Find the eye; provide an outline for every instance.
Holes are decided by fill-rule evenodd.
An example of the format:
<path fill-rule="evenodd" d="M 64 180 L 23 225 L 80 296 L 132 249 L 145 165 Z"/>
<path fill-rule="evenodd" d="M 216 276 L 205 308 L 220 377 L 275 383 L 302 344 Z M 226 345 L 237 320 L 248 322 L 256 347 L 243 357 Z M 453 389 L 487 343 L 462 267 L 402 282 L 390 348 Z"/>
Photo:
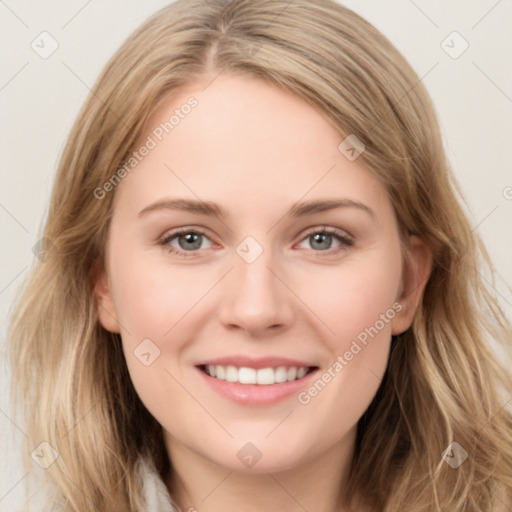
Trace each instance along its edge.
<path fill-rule="evenodd" d="M 201 230 L 184 228 L 169 234 L 164 235 L 159 244 L 166 247 L 170 253 L 177 254 L 184 257 L 189 257 L 194 256 L 193 252 L 197 252 L 198 249 L 204 249 L 203 242 L 210 239 Z"/>
<path fill-rule="evenodd" d="M 158 244 L 164 247 L 172 254 L 176 254 L 183 257 L 193 257 L 199 250 L 208 248 L 213 245 L 211 241 L 204 232 L 198 229 L 184 228 L 164 235 Z M 344 250 L 353 245 L 354 241 L 348 234 L 335 228 L 325 227 L 310 230 L 302 242 L 309 241 L 314 252 L 324 252 L 327 254 L 335 254 Z M 203 243 L 206 239 L 211 244 L 205 248 Z M 332 247 L 333 241 L 337 242 L 336 246 Z"/>
<path fill-rule="evenodd" d="M 302 243 L 309 241 L 312 248 L 317 252 L 325 251 L 329 254 L 335 254 L 353 245 L 354 241 L 349 235 L 342 231 L 335 228 L 324 227 L 320 229 L 316 228 L 307 234 Z M 338 245 L 332 248 L 333 241 L 336 241 Z"/>

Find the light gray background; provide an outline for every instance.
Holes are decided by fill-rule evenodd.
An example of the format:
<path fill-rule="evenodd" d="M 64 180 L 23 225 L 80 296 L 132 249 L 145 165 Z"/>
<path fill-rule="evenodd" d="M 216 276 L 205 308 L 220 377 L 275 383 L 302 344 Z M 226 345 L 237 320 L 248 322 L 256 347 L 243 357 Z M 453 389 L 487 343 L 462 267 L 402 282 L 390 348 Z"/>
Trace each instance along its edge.
<path fill-rule="evenodd" d="M 11 417 L 8 396 L 9 370 L 5 358 L 6 321 L 15 290 L 33 261 L 31 249 L 37 241 L 40 224 L 45 213 L 53 176 L 66 138 L 77 112 L 104 64 L 129 33 L 168 1 L 101 0 L 44 1 L 0 0 L 0 120 L 0 233 L 2 244 L 0 259 L 0 362 L 0 510 L 5 511 L 17 510 L 26 477 L 19 462 L 20 444 L 24 437 L 22 423 Z M 446 148 L 466 198 L 473 225 L 483 238 L 501 276 L 496 285 L 496 294 L 509 315 L 512 309 L 512 295 L 505 285 L 512 282 L 510 255 L 512 244 L 512 37 L 512 0 L 348 0 L 343 3 L 360 13 L 384 32 L 409 60 L 431 93 L 441 121 Z M 59 47 L 48 59 L 42 59 L 31 47 L 31 42 L 46 30 L 58 41 Z M 441 42 L 455 30 L 469 43 L 469 48 L 456 60 L 443 51 Z M 449 38 L 446 44 L 460 49 L 458 39 Z M 43 470 L 34 467 L 30 474 Z"/>

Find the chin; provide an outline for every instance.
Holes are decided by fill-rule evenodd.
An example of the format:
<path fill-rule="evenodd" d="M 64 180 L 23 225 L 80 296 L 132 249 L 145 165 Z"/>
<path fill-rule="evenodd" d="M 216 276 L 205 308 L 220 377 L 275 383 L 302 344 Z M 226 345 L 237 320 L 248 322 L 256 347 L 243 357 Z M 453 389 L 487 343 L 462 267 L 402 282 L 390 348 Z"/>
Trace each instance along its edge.
<path fill-rule="evenodd" d="M 235 447 L 225 450 L 220 454 L 211 454 L 209 458 L 215 463 L 235 472 L 250 474 L 254 474 L 275 473 L 292 469 L 306 462 L 309 458 L 306 453 L 303 453 L 304 445 L 301 446 L 300 452 L 297 446 L 281 441 L 277 442 L 272 442 L 262 439 L 261 442 L 256 441 L 252 442 L 248 441 L 241 443 L 235 441 Z M 228 454 L 234 453 L 234 457 Z"/>

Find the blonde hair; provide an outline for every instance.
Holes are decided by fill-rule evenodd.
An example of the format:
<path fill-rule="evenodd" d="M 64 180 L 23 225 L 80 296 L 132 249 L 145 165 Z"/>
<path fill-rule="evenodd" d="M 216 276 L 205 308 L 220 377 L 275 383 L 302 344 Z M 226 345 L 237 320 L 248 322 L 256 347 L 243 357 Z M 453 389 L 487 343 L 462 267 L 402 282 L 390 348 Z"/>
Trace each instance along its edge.
<path fill-rule="evenodd" d="M 512 389 L 512 378 L 495 354 L 491 341 L 510 357 L 511 327 L 480 273 L 486 271 L 490 280 L 496 272 L 459 202 L 460 193 L 447 161 L 434 108 L 421 80 L 399 52 L 376 28 L 348 9 L 332 1 L 284 0 L 179 0 L 155 14 L 129 37 L 107 64 L 73 126 L 58 169 L 43 235 L 49 242 L 47 259 L 37 262 L 17 302 L 9 333 L 14 379 L 13 401 L 24 405 L 29 440 L 27 453 L 44 440 L 58 450 L 59 458 L 47 469 L 57 503 L 66 511 L 138 511 L 145 505 L 135 466 L 141 455 L 150 455 L 163 479 L 173 470 L 164 452 L 161 428 L 144 407 L 131 384 L 119 338 L 99 326 L 93 281 L 103 257 L 115 191 L 97 200 L 94 191 L 105 184 L 125 162 L 155 109 L 175 91 L 199 78 L 213 80 L 220 73 L 239 73 L 267 80 L 311 104 L 343 137 L 353 133 L 366 147 L 360 158 L 382 179 L 395 209 L 403 238 L 414 233 L 426 240 L 433 253 L 433 269 L 411 328 L 393 339 L 388 368 L 374 401 L 358 423 L 357 441 L 345 502 L 361 495 L 373 510 L 392 512 L 499 511 L 512 508 L 512 415 L 502 406 L 500 393 Z M 440 456 L 453 440 L 468 452 L 468 458 L 454 470 Z"/>

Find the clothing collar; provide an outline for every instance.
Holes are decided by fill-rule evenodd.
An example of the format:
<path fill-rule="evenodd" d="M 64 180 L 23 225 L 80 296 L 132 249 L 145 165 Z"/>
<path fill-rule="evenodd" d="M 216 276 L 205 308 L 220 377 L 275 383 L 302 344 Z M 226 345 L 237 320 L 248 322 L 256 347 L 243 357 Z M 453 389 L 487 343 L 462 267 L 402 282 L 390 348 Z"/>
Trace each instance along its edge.
<path fill-rule="evenodd" d="M 173 503 L 168 490 L 157 471 L 152 460 L 146 457 L 140 459 L 138 466 L 138 473 L 142 481 L 143 491 L 146 503 L 146 510 L 143 512 L 180 512 L 177 506 Z"/>

